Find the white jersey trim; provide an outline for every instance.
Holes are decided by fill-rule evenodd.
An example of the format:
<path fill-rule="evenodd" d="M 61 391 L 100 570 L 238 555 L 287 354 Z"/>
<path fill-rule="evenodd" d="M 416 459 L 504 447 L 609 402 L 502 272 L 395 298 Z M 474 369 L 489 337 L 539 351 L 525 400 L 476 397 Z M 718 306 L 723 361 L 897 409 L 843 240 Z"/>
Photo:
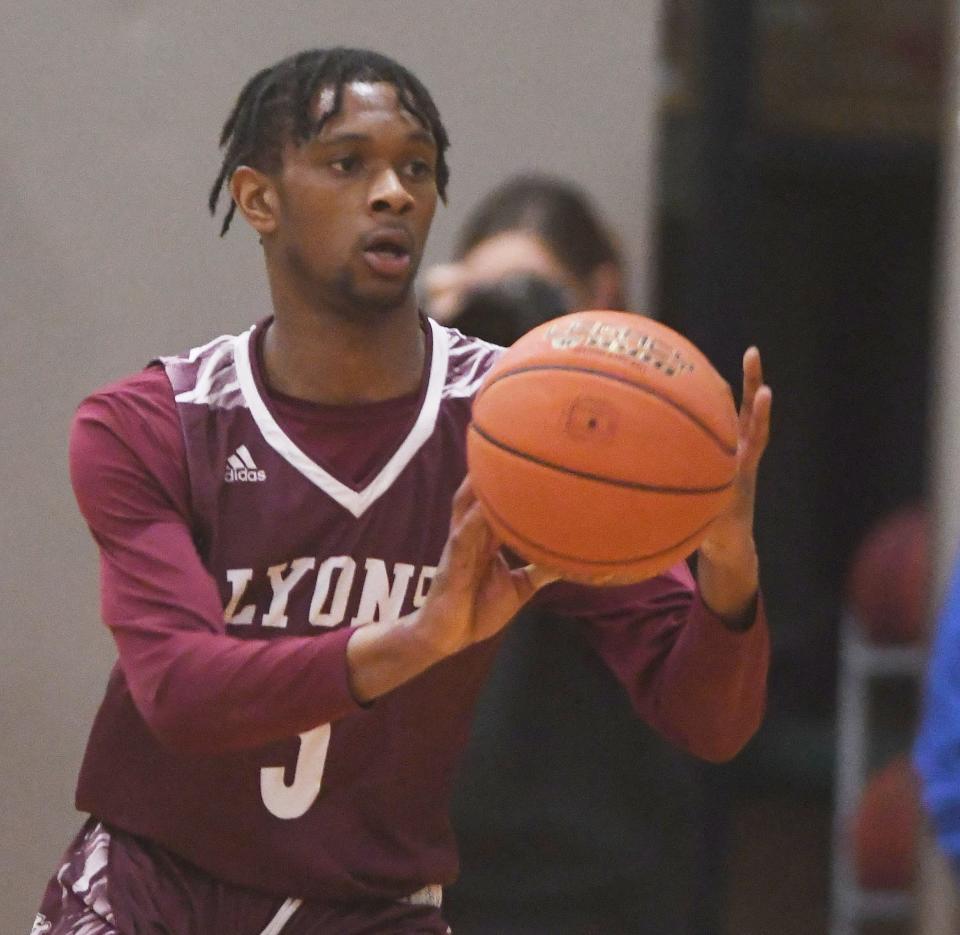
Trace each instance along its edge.
<path fill-rule="evenodd" d="M 260 935 L 280 935 L 286 925 L 303 904 L 303 900 L 298 898 L 286 898 L 277 912 Z M 421 905 L 441 907 L 443 890 L 440 884 L 429 884 L 408 896 L 400 898 L 399 902 L 417 906 Z M 447 932 L 451 932 L 448 927 Z"/>
<path fill-rule="evenodd" d="M 300 899 L 288 898 L 283 903 L 266 928 L 265 927 L 259 935 L 278 935 L 282 931 L 286 924 L 304 902 Z"/>
<path fill-rule="evenodd" d="M 470 397 L 475 395 L 485 379 L 491 364 L 491 357 L 497 357 L 505 350 L 501 347 L 477 338 L 465 336 L 453 329 L 448 329 L 448 334 L 452 337 L 449 359 L 450 370 L 458 376 L 449 380 L 443 388 L 443 398 Z M 469 362 L 463 372 L 458 372 L 461 358 Z"/>
<path fill-rule="evenodd" d="M 358 519 L 376 500 L 386 492 L 433 433 L 438 415 L 447 370 L 449 349 L 447 336 L 443 329 L 432 320 L 428 320 L 432 333 L 432 353 L 426 393 L 415 424 L 395 453 L 372 481 L 361 490 L 356 491 L 344 484 L 315 462 L 294 443 L 278 424 L 261 398 L 255 383 L 250 356 L 250 345 L 256 325 L 236 338 L 234 359 L 241 392 L 264 439 L 275 451 L 304 476 Z"/>
<path fill-rule="evenodd" d="M 187 358 L 188 363 L 194 363 L 205 353 L 210 352 L 208 357 L 200 366 L 193 388 L 175 395 L 176 403 L 192 403 L 229 408 L 226 402 L 239 388 L 236 380 L 217 385 L 218 378 L 222 379 L 226 370 L 228 377 L 233 351 L 238 338 L 230 335 L 222 335 L 201 346 L 191 349 Z"/>

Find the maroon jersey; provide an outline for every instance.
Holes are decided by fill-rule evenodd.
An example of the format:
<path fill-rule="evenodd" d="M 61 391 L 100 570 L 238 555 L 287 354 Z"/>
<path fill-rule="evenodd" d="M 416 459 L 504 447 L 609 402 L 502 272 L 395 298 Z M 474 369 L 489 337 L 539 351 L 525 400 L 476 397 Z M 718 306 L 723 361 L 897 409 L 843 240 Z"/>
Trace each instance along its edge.
<path fill-rule="evenodd" d="M 260 360 L 261 325 L 239 336 L 225 336 L 97 393 L 82 404 L 72 432 L 71 465 L 76 496 L 101 549 L 103 610 L 120 655 L 92 730 L 78 785 L 77 806 L 118 827 L 161 844 L 218 878 L 273 894 L 340 901 L 398 897 L 454 878 L 458 862 L 446 812 L 453 772 L 467 736 L 473 705 L 499 642 L 496 638 L 451 657 L 367 706 L 358 705 L 349 692 L 345 648 L 354 628 L 411 614 L 424 602 L 447 536 L 452 495 L 465 474 L 465 434 L 471 400 L 499 349 L 426 321 L 427 363 L 418 394 L 370 406 L 318 407 L 269 392 Z M 712 759 L 731 755 L 754 733 L 763 711 L 768 644 L 763 612 L 745 634 L 728 631 L 698 600 L 686 565 L 639 585 L 615 590 L 553 584 L 536 599 L 584 621 L 595 647 L 624 685 L 638 713 L 682 747 Z"/>

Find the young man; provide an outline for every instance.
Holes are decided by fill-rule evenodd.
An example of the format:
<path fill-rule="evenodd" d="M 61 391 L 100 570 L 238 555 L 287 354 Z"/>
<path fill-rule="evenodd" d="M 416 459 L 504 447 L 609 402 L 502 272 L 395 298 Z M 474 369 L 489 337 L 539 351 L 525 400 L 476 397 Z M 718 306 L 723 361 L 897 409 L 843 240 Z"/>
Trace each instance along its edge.
<path fill-rule="evenodd" d="M 243 90 L 222 134 L 227 155 L 211 196 L 211 209 L 225 183 L 237 209 L 262 240 L 273 314 L 239 337 L 224 336 L 91 395 L 79 408 L 70 445 L 75 494 L 102 553 L 103 613 L 120 653 L 88 742 L 76 802 L 90 816 L 46 891 L 34 933 L 139 933 L 444 933 L 440 888 L 456 876 L 456 854 L 446 814 L 451 777 L 467 734 L 472 707 L 507 621 L 531 597 L 585 621 L 598 652 L 622 681 L 638 713 L 677 743 L 709 759 L 729 758 L 751 736 L 761 719 L 768 649 L 752 534 L 754 477 L 767 437 L 770 399 L 755 350 L 747 354 L 737 501 L 713 526 L 700 552 L 698 590 L 684 566 L 630 588 L 592 589 L 555 582 L 546 569 L 508 567 L 465 480 L 464 435 L 473 395 L 499 350 L 433 324 L 419 314 L 412 286 L 438 197 L 445 195 L 447 137 L 429 93 L 406 69 L 372 52 L 336 49 L 300 53 L 258 73 Z"/>

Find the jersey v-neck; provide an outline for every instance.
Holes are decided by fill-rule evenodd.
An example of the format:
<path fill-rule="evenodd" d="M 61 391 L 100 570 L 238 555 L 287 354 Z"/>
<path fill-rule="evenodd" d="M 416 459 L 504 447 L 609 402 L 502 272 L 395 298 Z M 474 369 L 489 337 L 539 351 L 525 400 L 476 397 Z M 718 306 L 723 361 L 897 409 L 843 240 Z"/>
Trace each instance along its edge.
<path fill-rule="evenodd" d="M 293 467 L 357 518 L 363 514 L 392 484 L 434 431 L 447 369 L 447 343 L 445 333 L 431 319 L 422 319 L 425 338 L 425 366 L 419 389 L 414 393 L 381 402 L 344 406 L 317 404 L 293 398 L 270 389 L 265 381 L 261 345 L 269 319 L 254 326 L 236 339 L 235 359 L 239 384 L 252 416 L 265 441 Z"/>

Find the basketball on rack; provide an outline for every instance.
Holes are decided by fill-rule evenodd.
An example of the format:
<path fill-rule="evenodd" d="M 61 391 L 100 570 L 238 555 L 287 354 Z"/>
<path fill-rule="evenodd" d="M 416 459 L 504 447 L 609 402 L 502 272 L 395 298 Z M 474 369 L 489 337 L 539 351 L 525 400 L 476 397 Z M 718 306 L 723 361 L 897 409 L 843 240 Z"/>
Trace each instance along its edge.
<path fill-rule="evenodd" d="M 866 534 L 855 551 L 847 581 L 847 601 L 857 621 L 871 640 L 878 643 L 905 643 L 917 640 L 924 635 L 930 585 L 930 564 L 928 516 L 921 505 L 903 506 L 880 519 Z"/>
<path fill-rule="evenodd" d="M 853 820 L 852 836 L 857 882 L 866 889 L 895 890 L 908 890 L 913 881 L 920 824 L 920 805 L 918 780 L 908 756 L 901 756 L 892 760 L 872 775 L 866 785 Z"/>

